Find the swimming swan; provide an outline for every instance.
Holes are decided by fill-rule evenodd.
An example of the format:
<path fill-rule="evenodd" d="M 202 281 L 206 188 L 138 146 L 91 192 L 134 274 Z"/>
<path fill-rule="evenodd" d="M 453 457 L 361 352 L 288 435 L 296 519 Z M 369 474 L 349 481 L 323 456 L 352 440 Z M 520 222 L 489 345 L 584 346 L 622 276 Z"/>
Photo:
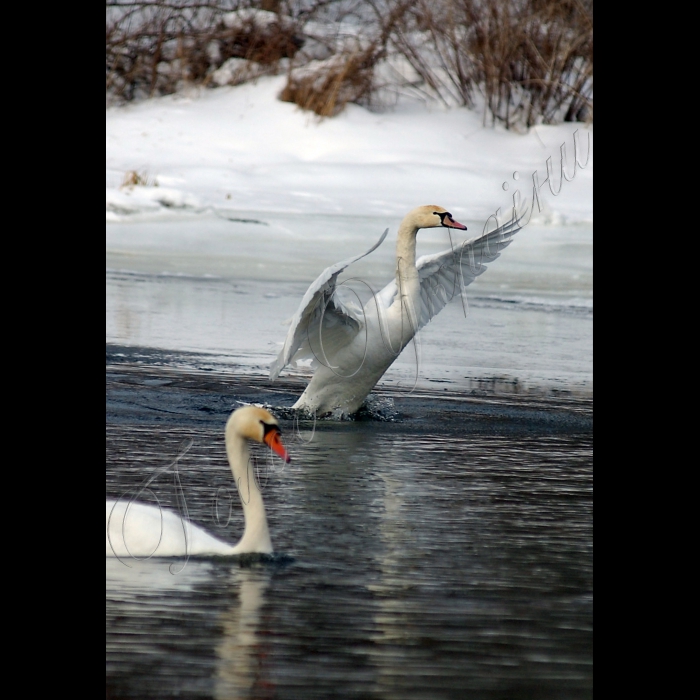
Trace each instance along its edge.
<path fill-rule="evenodd" d="M 244 406 L 233 412 L 226 425 L 225 440 L 227 454 L 243 507 L 245 526 L 242 538 L 235 546 L 220 540 L 171 511 L 154 506 L 122 500 L 106 500 L 107 537 L 106 556 L 124 558 L 173 557 L 191 555 L 235 555 L 249 553 L 273 553 L 262 496 L 254 477 L 247 440 L 252 440 L 266 444 L 284 460 L 289 463 L 290 458 L 281 442 L 278 421 L 266 410 L 253 406 Z"/>
<path fill-rule="evenodd" d="M 414 208 L 403 218 L 397 233 L 395 278 L 361 308 L 336 285 L 339 274 L 348 266 L 375 250 L 385 239 L 388 229 L 371 249 L 363 254 L 328 267 L 309 287 L 293 318 L 282 349 L 270 368 L 270 379 L 274 381 L 286 365 L 296 360 L 312 359 L 317 367 L 311 380 L 302 395 L 293 407 L 322 415 L 338 411 L 349 415 L 357 411 L 368 394 L 418 330 L 427 324 L 452 298 L 463 293 L 465 287 L 486 269 L 484 263 L 494 261 L 519 229 L 525 212 L 494 229 L 438 254 L 423 256 L 416 262 L 416 236 L 419 229 L 440 227 L 463 230 L 468 228 L 454 219 L 449 211 L 437 205 L 427 205 Z"/>

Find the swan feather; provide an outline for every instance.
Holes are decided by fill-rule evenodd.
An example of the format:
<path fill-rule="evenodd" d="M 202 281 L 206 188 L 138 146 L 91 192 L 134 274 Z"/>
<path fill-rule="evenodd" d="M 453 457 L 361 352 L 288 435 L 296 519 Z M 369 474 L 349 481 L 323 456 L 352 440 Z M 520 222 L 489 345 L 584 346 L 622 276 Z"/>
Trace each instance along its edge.
<path fill-rule="evenodd" d="M 343 270 L 353 263 L 368 255 L 381 245 L 388 233 L 388 227 L 383 233 L 377 243 L 364 253 L 335 264 L 325 269 L 309 287 L 292 319 L 283 347 L 270 368 L 270 379 L 274 381 L 284 367 L 292 361 L 315 355 L 309 345 L 309 337 L 319 337 L 321 320 L 323 320 L 323 347 L 330 354 L 337 348 L 343 347 L 354 338 L 363 326 L 362 311 L 347 298 L 343 300 L 340 290 L 336 289 L 337 278 Z"/>

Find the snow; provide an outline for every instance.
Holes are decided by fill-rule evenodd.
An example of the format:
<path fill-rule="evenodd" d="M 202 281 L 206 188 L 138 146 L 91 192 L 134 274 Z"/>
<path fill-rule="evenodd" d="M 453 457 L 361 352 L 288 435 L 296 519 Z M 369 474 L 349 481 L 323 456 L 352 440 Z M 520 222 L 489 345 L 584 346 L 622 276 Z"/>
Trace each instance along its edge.
<path fill-rule="evenodd" d="M 503 253 L 467 290 L 467 306 L 452 302 L 421 332 L 420 386 L 437 380 L 462 391 L 487 385 L 590 393 L 592 389 L 592 253 L 593 189 L 592 127 L 580 124 L 534 127 L 526 135 L 484 126 L 479 112 L 402 99 L 391 109 L 376 113 L 352 104 L 336 117 L 323 120 L 277 98 L 286 78 L 277 76 L 239 85 L 204 89 L 106 109 L 107 343 L 210 354 L 219 370 L 266 375 L 287 334 L 282 322 L 293 315 L 309 284 L 328 266 L 367 251 L 389 227 L 388 239 L 374 252 L 353 265 L 347 273 L 378 290 L 394 277 L 394 241 L 400 219 L 412 208 L 426 203 L 444 206 L 476 236 L 496 210 L 507 216 L 517 191 L 530 204 L 536 172 L 541 208 Z M 403 354 L 380 381 L 384 386 L 411 386 L 417 374 L 414 358 Z M 434 254 L 451 246 L 447 229 L 433 229 L 419 234 L 417 255 Z M 546 182 L 548 157 L 558 191 L 561 144 L 566 148 L 568 177 L 555 197 Z M 574 168 L 574 132 L 578 139 L 578 161 L 586 166 Z M 126 180 L 146 185 L 122 185 Z"/>
<path fill-rule="evenodd" d="M 323 120 L 277 98 L 287 78 L 276 76 L 237 86 L 201 89 L 106 110 L 107 221 L 122 221 L 135 214 L 153 214 L 176 208 L 195 210 L 206 208 L 247 211 L 401 216 L 419 204 L 436 203 L 449 209 L 455 216 L 477 221 L 511 205 L 514 188 L 519 185 L 528 202 L 532 195 L 532 173 L 537 171 L 540 183 L 546 178 L 546 159 L 551 157 L 558 182 L 560 146 L 566 144 L 569 175 L 573 167 L 574 131 L 579 130 L 579 161 L 585 162 L 585 147 L 593 129 L 581 124 L 533 127 L 527 135 L 510 132 L 500 127 L 483 127 L 481 114 L 464 108 L 447 109 L 406 99 L 380 114 L 351 104 L 339 116 Z M 572 181 L 563 183 L 560 194 L 555 198 L 545 185 L 539 190 L 552 224 L 592 222 L 593 146 L 586 168 L 578 168 Z M 119 188 L 127 171 L 146 173 L 159 186 Z"/>

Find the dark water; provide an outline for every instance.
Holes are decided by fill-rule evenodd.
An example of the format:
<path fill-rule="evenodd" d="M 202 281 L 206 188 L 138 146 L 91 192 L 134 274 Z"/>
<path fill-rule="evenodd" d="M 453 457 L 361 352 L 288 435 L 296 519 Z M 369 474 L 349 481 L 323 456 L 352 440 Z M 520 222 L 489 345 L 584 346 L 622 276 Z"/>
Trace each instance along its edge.
<path fill-rule="evenodd" d="M 414 396 L 396 399 L 397 422 L 359 421 L 295 425 L 283 420 L 284 436 L 294 460 L 288 466 L 256 452 L 273 544 L 287 559 L 269 563 L 216 559 L 129 561 L 107 560 L 107 697 L 320 698 L 504 698 L 588 698 L 592 696 L 592 438 L 590 405 L 509 403 Z M 242 516 L 224 453 L 223 426 L 237 399 L 290 405 L 298 392 L 273 394 L 266 386 L 159 370 L 111 366 L 107 374 L 107 496 L 116 497 L 155 474 L 150 487 L 163 505 L 176 505 L 176 474 L 192 520 L 233 543 L 242 532 Z"/>

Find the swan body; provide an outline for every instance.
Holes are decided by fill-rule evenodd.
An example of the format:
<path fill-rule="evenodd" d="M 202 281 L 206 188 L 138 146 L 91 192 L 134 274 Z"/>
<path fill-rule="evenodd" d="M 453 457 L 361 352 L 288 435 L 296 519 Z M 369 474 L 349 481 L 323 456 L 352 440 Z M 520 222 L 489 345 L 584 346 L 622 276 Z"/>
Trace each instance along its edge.
<path fill-rule="evenodd" d="M 312 359 L 317 367 L 306 389 L 293 407 L 321 415 L 332 413 L 351 414 L 357 411 L 368 394 L 420 328 L 427 324 L 453 297 L 464 293 L 464 288 L 486 269 L 484 263 L 494 261 L 521 226 L 522 216 L 440 253 L 416 259 L 416 236 L 419 229 L 444 227 L 466 231 L 466 226 L 457 222 L 447 210 L 437 205 L 426 205 L 414 209 L 403 218 L 397 233 L 395 278 L 361 308 L 355 304 L 336 287 L 337 278 L 344 269 L 377 248 L 387 236 L 388 228 L 377 243 L 365 253 L 327 268 L 308 288 L 292 321 L 283 347 L 270 369 L 270 379 L 274 381 L 288 363 L 302 359 Z"/>
<path fill-rule="evenodd" d="M 245 406 L 233 412 L 226 425 L 225 438 L 227 455 L 243 506 L 245 525 L 243 536 L 235 546 L 217 538 L 171 511 L 154 506 L 122 499 L 106 501 L 106 556 L 126 558 L 173 557 L 199 555 L 219 555 L 228 556 L 249 553 L 273 553 L 262 496 L 254 477 L 248 444 L 248 440 L 265 443 L 288 463 L 290 459 L 281 442 L 278 422 L 268 411 L 254 406 Z"/>

